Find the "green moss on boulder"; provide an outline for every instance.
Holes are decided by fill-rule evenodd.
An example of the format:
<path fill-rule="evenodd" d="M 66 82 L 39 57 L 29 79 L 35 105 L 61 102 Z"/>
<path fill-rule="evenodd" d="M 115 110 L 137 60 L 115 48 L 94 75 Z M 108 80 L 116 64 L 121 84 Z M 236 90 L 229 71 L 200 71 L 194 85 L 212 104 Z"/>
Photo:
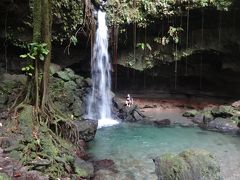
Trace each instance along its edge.
<path fill-rule="evenodd" d="M 206 180 L 219 180 L 220 178 L 220 167 L 218 163 L 212 154 L 206 151 L 202 150 L 187 150 L 177 155 L 171 154 L 165 154 L 161 156 L 154 159 L 156 173 L 159 179 L 168 180 L 184 180 L 182 179 L 193 180 L 199 179 Z"/>

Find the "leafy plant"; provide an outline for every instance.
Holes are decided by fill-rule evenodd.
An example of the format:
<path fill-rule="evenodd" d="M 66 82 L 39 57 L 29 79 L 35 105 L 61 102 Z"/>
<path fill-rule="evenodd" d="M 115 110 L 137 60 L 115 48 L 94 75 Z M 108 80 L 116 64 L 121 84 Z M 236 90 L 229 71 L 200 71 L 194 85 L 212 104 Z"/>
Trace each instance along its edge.
<path fill-rule="evenodd" d="M 173 40 L 177 45 L 179 42 L 179 35 L 181 31 L 182 31 L 184 30 L 180 27 L 176 27 L 170 26 L 169 29 L 168 33 L 170 36 L 170 38 L 171 36 Z"/>
<path fill-rule="evenodd" d="M 152 49 L 150 45 L 151 44 L 145 43 L 147 44 L 143 43 L 137 43 L 137 47 L 141 47 L 142 50 L 146 50 L 144 49 L 146 48 L 151 51 Z"/>
<path fill-rule="evenodd" d="M 26 59 L 30 62 L 25 66 L 22 68 L 22 72 L 23 71 L 30 76 L 34 75 L 33 74 L 34 69 L 33 64 L 33 60 L 39 60 L 44 61 L 45 58 L 49 52 L 48 48 L 46 43 L 31 43 L 27 45 L 28 50 L 29 51 L 25 54 L 20 55 L 21 58 Z"/>

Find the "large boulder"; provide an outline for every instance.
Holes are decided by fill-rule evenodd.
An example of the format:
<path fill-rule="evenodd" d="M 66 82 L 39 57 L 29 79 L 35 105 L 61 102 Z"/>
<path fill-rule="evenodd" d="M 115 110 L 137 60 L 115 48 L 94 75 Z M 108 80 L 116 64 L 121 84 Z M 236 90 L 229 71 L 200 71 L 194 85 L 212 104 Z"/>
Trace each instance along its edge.
<path fill-rule="evenodd" d="M 201 125 L 205 124 L 213 120 L 214 118 L 211 112 L 212 109 L 210 108 L 204 108 L 203 110 L 198 112 L 193 118 L 192 120 L 193 122 L 198 124 Z"/>
<path fill-rule="evenodd" d="M 219 132 L 227 133 L 231 133 L 236 134 L 239 130 L 239 129 L 236 122 L 232 121 L 233 120 L 226 118 L 222 118 L 221 117 L 214 119 L 215 120 L 209 122 L 207 125 L 207 129 Z"/>
<path fill-rule="evenodd" d="M 82 178 L 86 178 L 89 179 L 94 176 L 94 168 L 92 164 L 93 163 L 87 162 L 79 158 L 76 158 L 73 164 L 74 168 L 75 171 L 78 176 Z"/>
<path fill-rule="evenodd" d="M 187 150 L 177 155 L 173 154 L 165 154 L 159 157 L 154 158 L 153 160 L 155 164 L 155 171 L 158 177 L 158 180 L 213 180 L 220 180 L 220 167 L 213 155 L 206 151 L 202 150 Z"/>
<path fill-rule="evenodd" d="M 228 106 L 222 105 L 221 106 L 213 108 L 211 112 L 214 117 L 220 117 L 225 118 L 232 117 L 234 115 L 235 111 L 232 106 Z"/>
<path fill-rule="evenodd" d="M 189 111 L 185 111 L 183 114 L 184 117 L 195 117 L 198 113 L 198 111 L 196 110 L 187 110 Z"/>
<path fill-rule="evenodd" d="M 124 121 L 133 122 L 143 121 L 145 117 L 145 116 L 136 105 L 132 105 L 131 107 L 123 106 L 119 111 L 118 117 Z"/>
<path fill-rule="evenodd" d="M 93 140 L 95 136 L 97 130 L 98 122 L 97 120 L 92 120 L 86 119 L 88 120 L 78 120 L 74 121 L 75 126 L 76 125 L 78 133 L 79 133 L 79 138 L 85 140 L 83 141 L 88 141 L 86 142 Z"/>
<path fill-rule="evenodd" d="M 162 119 L 160 120 L 154 120 L 153 123 L 155 126 L 160 127 L 166 127 L 171 125 L 171 120 L 167 119 Z"/>

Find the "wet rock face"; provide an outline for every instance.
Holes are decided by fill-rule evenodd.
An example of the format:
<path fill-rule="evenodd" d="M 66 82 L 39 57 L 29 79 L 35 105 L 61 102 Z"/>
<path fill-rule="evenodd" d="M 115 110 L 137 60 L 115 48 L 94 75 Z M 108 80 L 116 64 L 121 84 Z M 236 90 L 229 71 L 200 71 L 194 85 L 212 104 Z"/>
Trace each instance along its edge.
<path fill-rule="evenodd" d="M 72 69 L 67 68 L 63 70 L 56 72 L 53 75 L 50 80 L 50 88 L 53 93 L 53 101 L 56 106 L 63 112 L 67 114 L 71 115 L 76 118 L 79 119 L 85 114 L 86 108 L 85 109 L 87 102 L 88 90 L 91 86 L 91 79 L 89 78 L 84 79 L 84 78 L 74 73 Z"/>
<path fill-rule="evenodd" d="M 158 176 L 158 180 L 170 180 L 181 179 L 194 180 L 198 179 L 215 180 L 220 180 L 220 167 L 218 163 L 214 157 L 208 152 L 203 150 L 187 150 L 177 155 L 171 154 L 165 154 L 159 157 L 154 158 L 153 160 L 155 164 L 155 172 Z"/>
<path fill-rule="evenodd" d="M 155 126 L 160 127 L 166 127 L 171 125 L 171 120 L 167 119 L 163 119 L 161 120 L 154 120 L 153 123 Z"/>

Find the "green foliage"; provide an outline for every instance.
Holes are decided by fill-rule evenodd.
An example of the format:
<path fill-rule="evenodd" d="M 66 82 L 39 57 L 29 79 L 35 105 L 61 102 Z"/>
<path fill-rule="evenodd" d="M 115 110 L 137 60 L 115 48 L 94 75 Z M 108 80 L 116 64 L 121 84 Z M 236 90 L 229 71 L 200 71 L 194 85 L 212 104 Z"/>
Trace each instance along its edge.
<path fill-rule="evenodd" d="M 30 76 L 34 75 L 33 74 L 34 68 L 32 64 L 33 64 L 33 60 L 40 59 L 38 60 L 44 61 L 45 58 L 49 52 L 49 50 L 47 48 L 47 44 L 45 43 L 31 43 L 27 45 L 28 51 L 26 54 L 20 55 L 21 58 L 26 59 L 29 61 L 28 65 L 22 68 L 22 72 L 23 71 Z"/>
<path fill-rule="evenodd" d="M 143 50 L 147 49 L 151 51 L 152 49 L 150 45 L 151 44 L 145 43 L 147 44 L 143 43 L 137 43 L 137 47 L 139 47 Z"/>
<path fill-rule="evenodd" d="M 197 8 L 201 8 L 209 6 L 215 7 L 219 10 L 228 10 L 232 3 L 232 0 L 184 0 L 180 1 L 172 0 L 136 0 L 132 1 L 126 0 L 108 0 L 106 9 L 108 14 L 109 23 L 110 25 L 115 24 L 121 25 L 122 24 L 129 24 L 135 22 L 141 27 L 146 27 L 148 24 L 154 22 L 150 19 L 155 18 L 160 18 L 183 14 L 188 8 L 192 9 Z"/>
<path fill-rule="evenodd" d="M 178 28 L 171 26 L 170 25 L 168 33 L 172 39 L 173 39 L 174 43 L 178 44 L 179 42 L 179 35 L 181 31 L 182 31 L 184 30 L 180 27 L 176 27 Z"/>
<path fill-rule="evenodd" d="M 52 36 L 53 34 L 53 40 L 62 43 L 67 40 L 71 39 L 74 45 L 76 42 L 76 37 L 71 35 L 76 34 L 77 29 L 83 24 L 84 18 L 84 13 L 83 15 L 84 8 L 84 4 L 82 0 L 53 0 L 53 28 L 54 30 Z"/>

